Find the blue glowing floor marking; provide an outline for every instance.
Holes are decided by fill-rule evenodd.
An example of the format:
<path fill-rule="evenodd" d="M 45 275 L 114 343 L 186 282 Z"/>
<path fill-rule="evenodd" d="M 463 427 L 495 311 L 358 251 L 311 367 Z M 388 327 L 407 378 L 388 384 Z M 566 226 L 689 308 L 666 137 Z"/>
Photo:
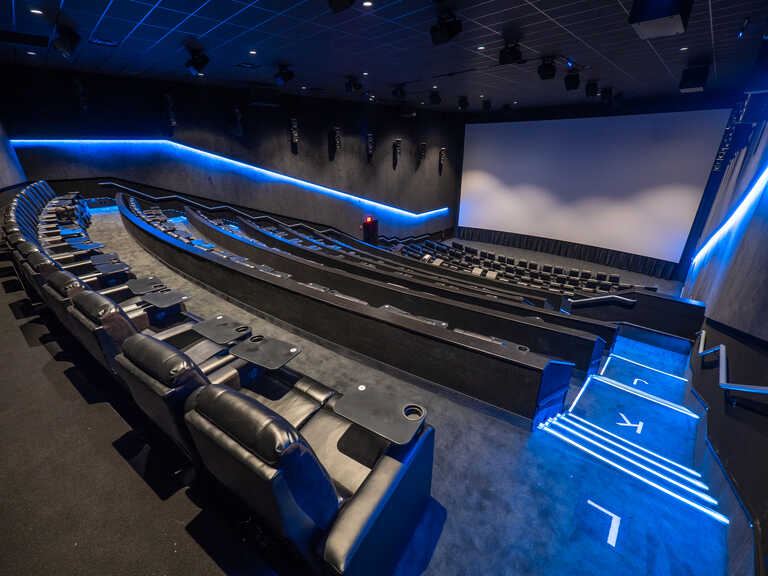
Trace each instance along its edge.
<path fill-rule="evenodd" d="M 715 511 L 674 492 L 639 474 L 634 472 L 611 460 L 595 452 L 562 434 L 548 427 L 543 424 L 539 424 L 539 428 L 550 434 L 554 435 L 563 441 L 609 465 L 674 498 L 704 513 L 725 525 L 729 524 L 728 518 L 721 514 Z"/>
<path fill-rule="evenodd" d="M 684 382 L 689 381 L 685 378 L 647 365 L 617 354 L 612 353 L 609 358 L 612 357 L 628 362 L 633 364 L 667 376 L 677 379 Z M 600 373 L 603 374 L 604 370 Z M 607 361 L 605 367 L 608 363 Z"/>
<path fill-rule="evenodd" d="M 699 416 L 687 408 L 683 406 L 673 403 L 656 396 L 626 385 L 607 377 L 598 375 L 593 378 L 598 381 L 637 396 L 671 409 L 694 419 L 699 419 Z"/>
<path fill-rule="evenodd" d="M 708 495 L 669 477 L 608 447 L 601 444 L 557 420 L 552 420 L 552 424 L 567 431 L 571 434 L 592 445 L 596 446 L 600 449 L 645 471 L 697 497 L 714 506 L 718 503 L 715 499 Z"/>
<path fill-rule="evenodd" d="M 689 482 L 694 485 L 704 490 L 709 490 L 707 486 L 702 482 L 690 477 L 662 464 L 651 458 L 633 450 L 624 445 L 598 433 L 574 421 L 569 420 L 566 415 L 561 418 L 570 424 L 569 425 L 576 427 L 586 433 L 595 436 L 601 440 L 619 448 L 665 471 Z M 555 417 L 554 422 L 559 421 L 560 417 Z"/>
<path fill-rule="evenodd" d="M 596 429 L 603 433 L 631 446 L 650 455 L 682 470 L 689 474 L 699 478 L 702 477 L 700 473 L 694 470 L 680 464 L 644 447 L 623 438 L 585 419 L 574 414 L 567 414 L 563 416 L 566 420 L 575 419 L 584 424 Z"/>
<path fill-rule="evenodd" d="M 299 179 L 219 155 L 203 150 L 168 140 L 138 139 L 114 139 L 110 140 L 98 139 L 11 139 L 11 143 L 14 147 L 55 146 L 119 146 L 124 145 L 145 147 L 150 146 L 175 149 L 190 154 L 199 158 L 205 158 L 279 181 L 289 183 L 314 192 L 334 197 L 370 208 L 380 210 L 412 219 L 426 219 L 437 216 L 449 214 L 449 207 L 444 207 L 420 213 L 416 213 Z"/>
<path fill-rule="evenodd" d="M 744 218 L 750 208 L 757 202 L 768 183 L 768 168 L 766 168 L 755 182 L 751 188 L 737 207 L 725 221 L 702 246 L 692 260 L 691 268 L 696 267 L 702 260 L 713 248 L 738 222 Z"/>

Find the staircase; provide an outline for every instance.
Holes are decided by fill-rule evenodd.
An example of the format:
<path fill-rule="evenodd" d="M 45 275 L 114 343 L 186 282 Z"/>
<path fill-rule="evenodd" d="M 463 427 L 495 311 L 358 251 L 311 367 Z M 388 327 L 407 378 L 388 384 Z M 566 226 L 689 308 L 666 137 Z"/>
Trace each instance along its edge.
<path fill-rule="evenodd" d="M 698 426 L 704 425 L 696 413 L 684 405 L 689 395 L 688 383 L 684 375 L 688 356 L 678 350 L 669 350 L 619 336 L 599 373 L 588 378 L 567 411 L 550 418 L 538 426 L 539 430 L 568 445 L 593 461 L 596 466 L 606 466 L 620 472 L 631 482 L 636 482 L 658 492 L 660 497 L 674 500 L 685 505 L 692 512 L 727 526 L 730 520 L 718 509 L 718 504 L 701 473 L 694 469 L 694 448 Z"/>

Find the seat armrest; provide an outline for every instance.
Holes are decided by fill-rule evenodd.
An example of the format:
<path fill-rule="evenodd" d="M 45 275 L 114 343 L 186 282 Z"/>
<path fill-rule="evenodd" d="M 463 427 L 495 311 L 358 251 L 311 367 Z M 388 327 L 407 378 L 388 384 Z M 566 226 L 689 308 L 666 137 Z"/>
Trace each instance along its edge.
<path fill-rule="evenodd" d="M 397 452 L 402 452 L 402 461 L 388 454 L 381 458 L 354 496 L 345 503 L 331 529 L 325 544 L 323 555 L 325 561 L 337 574 L 366 576 L 391 574 L 422 516 L 430 497 L 434 447 L 434 429 L 426 425 L 421 433 L 409 446 L 398 448 Z"/>

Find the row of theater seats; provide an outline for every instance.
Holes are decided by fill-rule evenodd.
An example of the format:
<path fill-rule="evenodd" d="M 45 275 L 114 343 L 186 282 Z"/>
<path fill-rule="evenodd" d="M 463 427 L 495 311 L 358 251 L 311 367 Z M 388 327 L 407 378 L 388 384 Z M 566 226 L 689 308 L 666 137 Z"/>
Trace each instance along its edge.
<path fill-rule="evenodd" d="M 386 574 L 392 571 L 430 496 L 435 431 L 425 423 L 407 445 L 396 445 L 337 414 L 333 408 L 341 394 L 283 365 L 296 354 L 255 362 L 273 349 L 297 351 L 296 347 L 254 334 L 246 324 L 220 315 L 206 321 L 186 311 L 186 297 L 154 277 L 136 278 L 116 254 L 103 254 L 87 233 L 90 218 L 86 204 L 76 193 L 58 197 L 44 181 L 26 187 L 12 202 L 3 216 L 4 236 L 15 266 L 28 291 L 35 293 L 72 335 L 126 388 L 137 405 L 183 452 L 200 475 L 210 475 L 242 500 L 274 536 L 302 555 L 309 568 L 337 574 Z M 163 213 L 155 211 L 154 218 L 165 219 Z"/>
<path fill-rule="evenodd" d="M 625 290 L 634 288 L 653 289 L 653 287 L 636 286 L 622 282 L 619 275 L 593 271 L 588 269 L 567 268 L 550 264 L 540 264 L 536 262 L 497 254 L 493 252 L 482 250 L 453 241 L 450 246 L 427 239 L 399 247 L 400 251 L 406 256 L 439 266 L 446 266 L 465 271 L 477 276 L 514 283 L 520 285 L 538 287 L 570 296 L 576 291 L 586 293 L 607 294 L 613 291 Z"/>

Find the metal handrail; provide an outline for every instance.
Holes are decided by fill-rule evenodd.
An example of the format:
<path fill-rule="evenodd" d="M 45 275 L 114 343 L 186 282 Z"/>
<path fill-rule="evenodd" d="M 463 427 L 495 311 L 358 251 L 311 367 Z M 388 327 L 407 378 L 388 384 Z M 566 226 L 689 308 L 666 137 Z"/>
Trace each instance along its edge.
<path fill-rule="evenodd" d="M 718 382 L 719 388 L 725 391 L 726 395 L 732 391 L 745 392 L 763 395 L 768 395 L 768 386 L 752 385 L 740 384 L 728 382 L 727 357 L 727 352 L 725 344 L 721 344 L 715 347 L 705 350 L 706 331 L 702 329 L 696 334 L 700 336 L 697 354 L 701 357 L 708 355 L 715 351 L 719 351 L 719 375 Z"/>
<path fill-rule="evenodd" d="M 616 300 L 622 302 L 622 303 L 633 304 L 637 303 L 637 300 L 617 295 L 604 295 L 602 296 L 591 297 L 575 300 L 570 298 L 568 299 L 571 304 L 578 304 L 596 302 L 601 302 L 611 300 Z"/>

